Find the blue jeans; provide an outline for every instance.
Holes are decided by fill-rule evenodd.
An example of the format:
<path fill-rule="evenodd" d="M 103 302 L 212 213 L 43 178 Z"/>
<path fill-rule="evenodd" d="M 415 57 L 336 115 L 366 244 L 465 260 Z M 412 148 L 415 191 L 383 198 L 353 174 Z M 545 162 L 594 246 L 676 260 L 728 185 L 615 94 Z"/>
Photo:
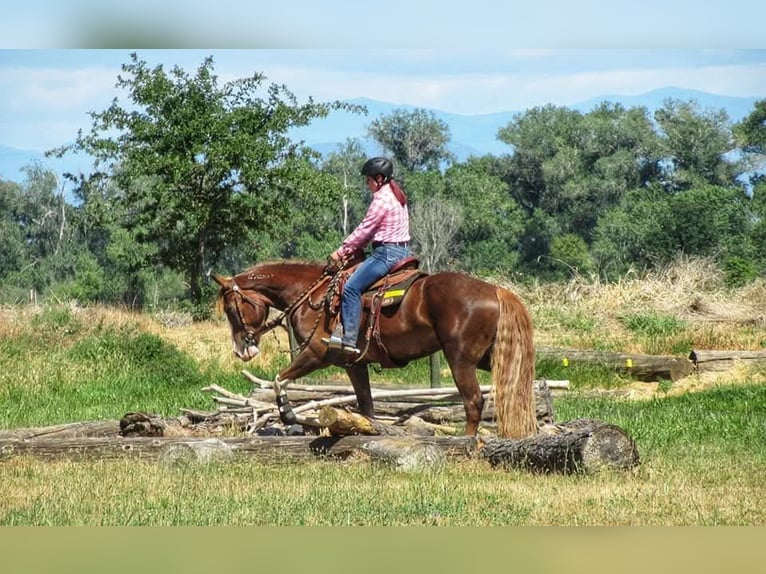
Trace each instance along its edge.
<path fill-rule="evenodd" d="M 374 249 L 369 257 L 359 265 L 346 282 L 342 292 L 341 301 L 341 317 L 343 325 L 343 344 L 356 347 L 359 330 L 362 307 L 362 294 L 375 282 L 387 274 L 394 265 L 409 255 L 409 248 L 390 245 L 381 245 Z"/>

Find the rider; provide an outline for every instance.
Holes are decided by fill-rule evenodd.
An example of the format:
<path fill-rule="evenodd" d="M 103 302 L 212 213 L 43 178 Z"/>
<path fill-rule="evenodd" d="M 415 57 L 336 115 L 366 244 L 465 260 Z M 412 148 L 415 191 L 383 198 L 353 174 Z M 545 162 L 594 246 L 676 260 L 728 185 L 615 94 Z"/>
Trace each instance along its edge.
<path fill-rule="evenodd" d="M 328 258 L 328 269 L 338 269 L 345 260 L 365 247 L 368 242 L 372 242 L 372 254 L 362 262 L 346 281 L 341 297 L 341 309 L 342 331 L 339 325 L 329 339 L 324 339 L 330 348 L 341 349 L 345 354 L 360 355 L 357 343 L 362 307 L 362 295 L 373 283 L 387 274 L 393 266 L 409 255 L 409 218 L 407 200 L 403 190 L 393 179 L 393 163 L 385 157 L 374 157 L 365 161 L 360 173 L 365 176 L 367 185 L 372 194 L 372 199 L 365 216 L 356 228 Z"/>

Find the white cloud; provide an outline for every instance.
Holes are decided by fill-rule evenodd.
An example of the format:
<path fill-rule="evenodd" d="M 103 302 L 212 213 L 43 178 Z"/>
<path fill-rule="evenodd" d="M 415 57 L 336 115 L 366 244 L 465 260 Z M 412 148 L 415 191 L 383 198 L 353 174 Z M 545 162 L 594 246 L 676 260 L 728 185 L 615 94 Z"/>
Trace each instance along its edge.
<path fill-rule="evenodd" d="M 66 111 L 82 109 L 88 104 L 99 101 L 104 102 L 106 106 L 116 94 L 114 87 L 117 74 L 114 69 L 88 68 L 76 70 L 46 69 L 0 68 L 0 87 L 4 94 L 2 98 L 11 111 L 22 112 L 36 110 L 47 113 L 59 110 Z"/>
<path fill-rule="evenodd" d="M 385 74 L 278 67 L 264 69 L 270 81 L 285 83 L 297 95 L 303 97 L 311 95 L 320 100 L 347 99 L 361 96 L 389 102 L 434 108 L 449 112 L 471 114 L 524 109 L 531 106 L 553 103 L 557 105 L 569 105 L 601 95 L 634 95 L 669 86 L 700 90 L 722 95 L 746 97 L 766 97 L 766 62 L 746 65 L 660 68 L 644 69 L 613 69 L 600 71 L 547 74 L 541 73 L 435 74 L 411 75 Z"/>

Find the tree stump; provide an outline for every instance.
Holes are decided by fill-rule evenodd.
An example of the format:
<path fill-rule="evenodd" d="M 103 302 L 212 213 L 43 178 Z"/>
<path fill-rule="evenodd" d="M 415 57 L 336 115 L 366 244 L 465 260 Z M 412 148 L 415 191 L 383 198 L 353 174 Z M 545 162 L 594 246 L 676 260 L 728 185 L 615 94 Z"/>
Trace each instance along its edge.
<path fill-rule="evenodd" d="M 639 456 L 635 442 L 622 428 L 597 420 L 579 419 L 563 424 L 549 425 L 536 435 L 522 439 L 492 439 L 486 442 L 480 452 L 480 456 L 488 460 L 494 466 L 546 473 L 561 473 L 596 472 L 606 469 L 627 470 L 639 464 Z"/>

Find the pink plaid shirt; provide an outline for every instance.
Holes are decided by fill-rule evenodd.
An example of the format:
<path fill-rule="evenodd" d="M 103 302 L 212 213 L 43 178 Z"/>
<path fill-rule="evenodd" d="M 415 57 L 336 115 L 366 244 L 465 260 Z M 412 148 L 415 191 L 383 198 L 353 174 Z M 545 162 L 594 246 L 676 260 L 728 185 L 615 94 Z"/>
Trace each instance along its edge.
<path fill-rule="evenodd" d="M 395 196 L 389 184 L 385 184 L 374 194 L 365 216 L 352 233 L 348 235 L 334 255 L 341 258 L 351 255 L 354 251 L 363 249 L 368 242 L 405 242 L 410 241 L 408 208 L 406 204 L 402 206 Z"/>

